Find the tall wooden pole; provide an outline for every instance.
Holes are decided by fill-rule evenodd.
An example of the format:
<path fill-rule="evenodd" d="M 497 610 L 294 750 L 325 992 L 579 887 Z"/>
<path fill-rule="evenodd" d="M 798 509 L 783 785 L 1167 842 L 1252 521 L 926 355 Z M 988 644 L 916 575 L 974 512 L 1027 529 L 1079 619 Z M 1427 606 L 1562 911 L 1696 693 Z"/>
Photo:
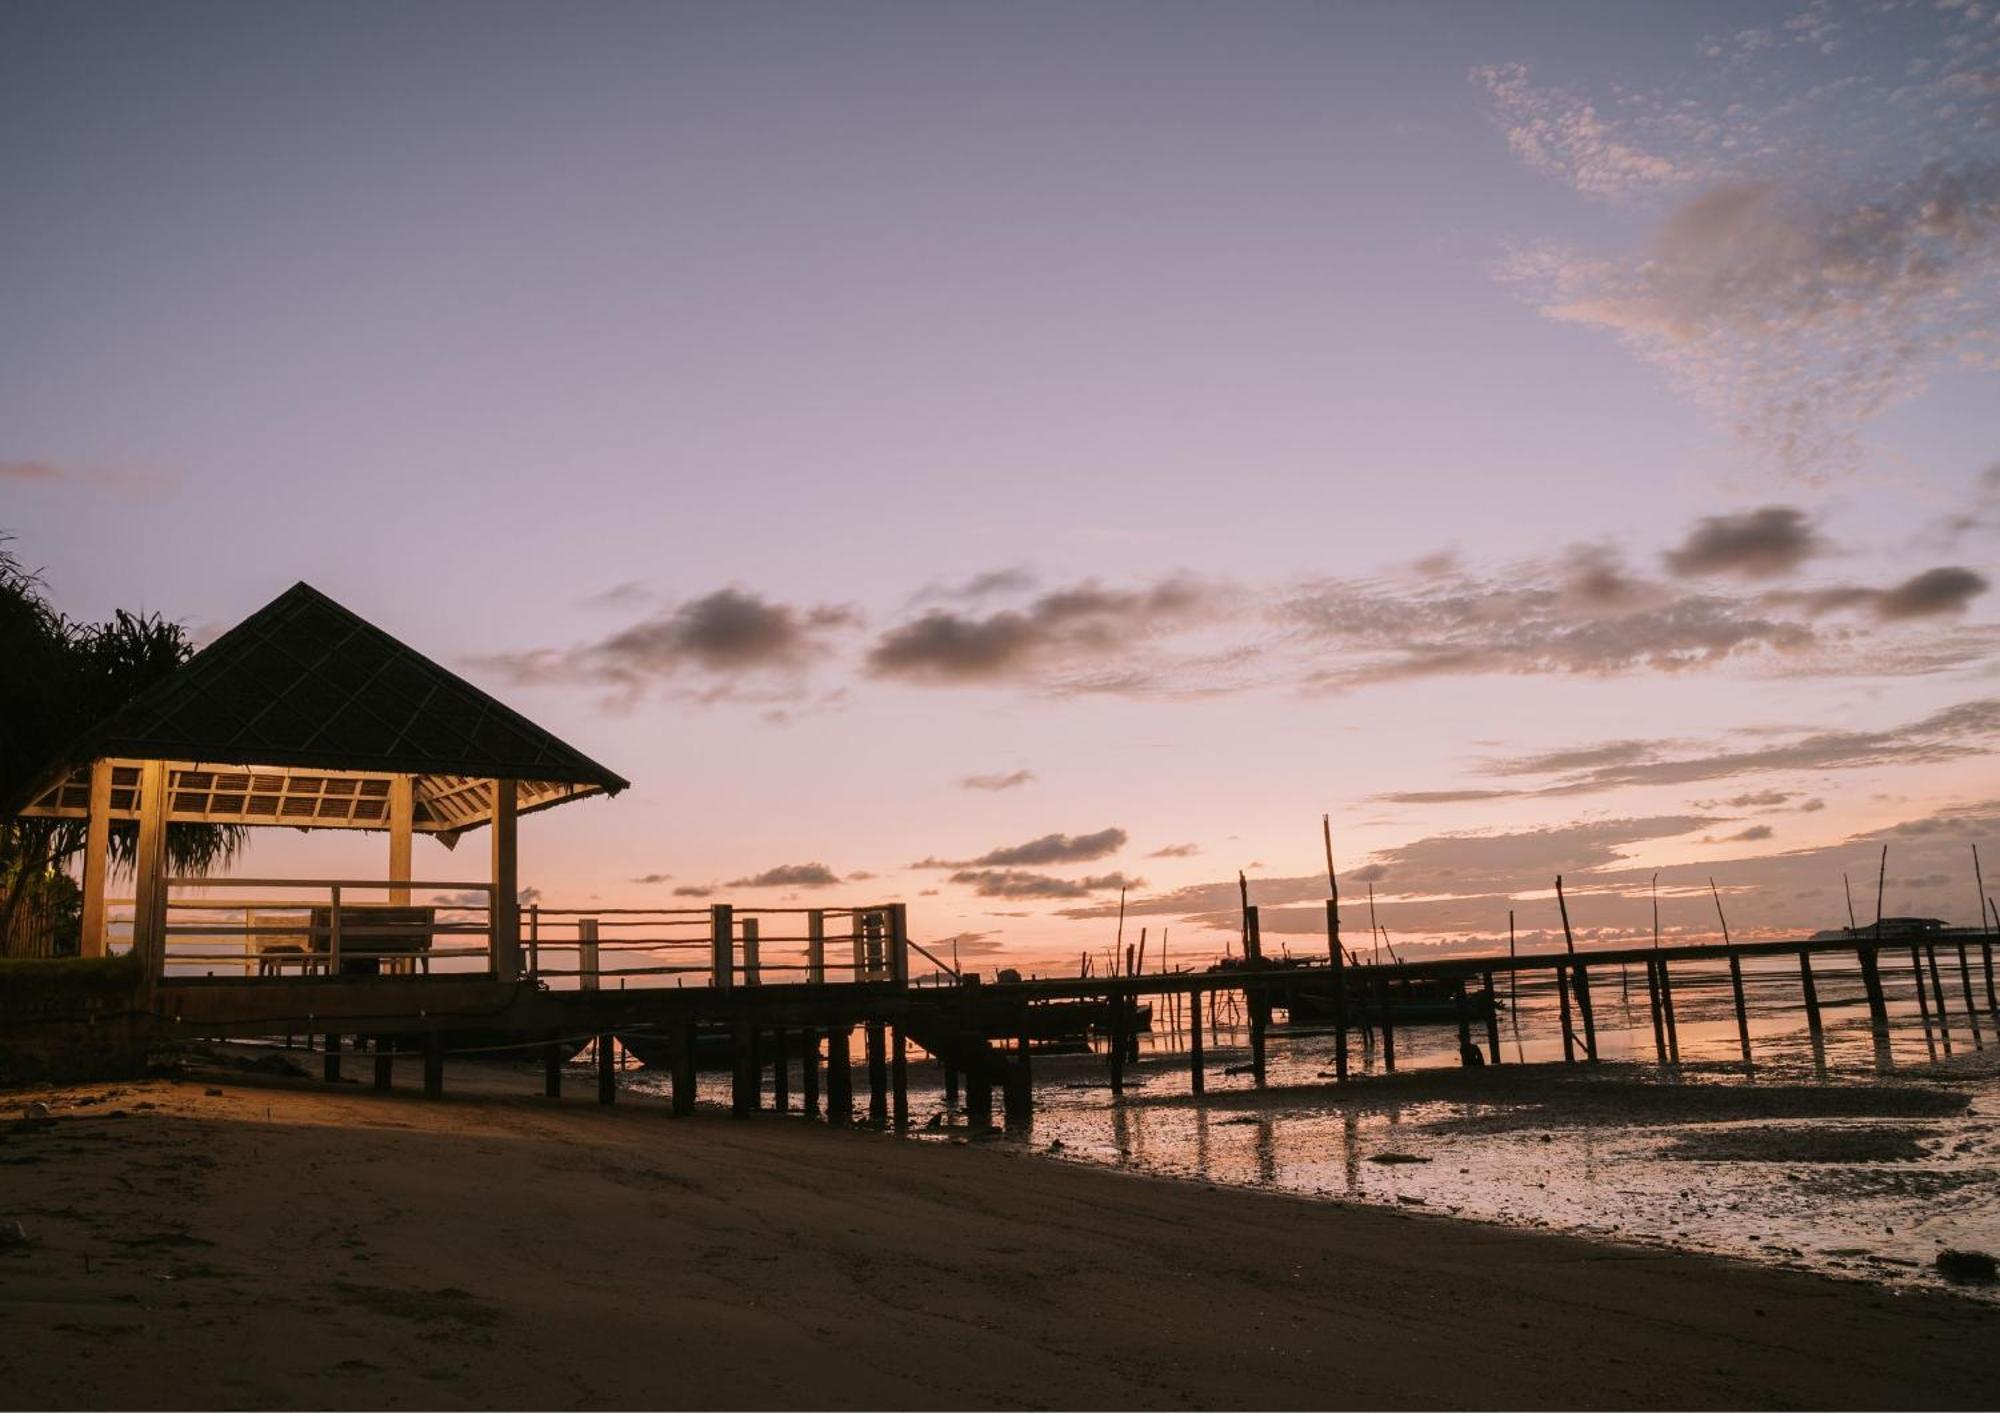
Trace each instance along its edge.
<path fill-rule="evenodd" d="M 143 984 L 150 989 L 164 972 L 166 908 L 165 863 L 166 767 L 163 761 L 145 761 L 141 767 L 138 807 L 139 825 L 135 865 L 135 900 L 132 949 L 142 957 Z"/>
<path fill-rule="evenodd" d="M 388 877 L 391 882 L 407 885 L 412 877 L 412 855 L 414 812 L 414 778 L 408 774 L 397 774 L 391 778 L 389 798 L 389 844 Z M 411 900 L 411 890 L 406 886 L 389 889 L 388 900 L 391 905 L 408 906 Z"/>
<path fill-rule="evenodd" d="M 1565 937 L 1566 949 L 1570 954 L 1574 954 L 1575 949 L 1562 881 L 1562 876 L 1557 874 L 1555 881 L 1561 919 Z"/>
<path fill-rule="evenodd" d="M 493 783 L 494 804 L 492 822 L 491 960 L 495 980 L 514 981 L 521 977 L 521 946 L 517 842 L 518 820 L 517 781 L 497 778 Z"/>
<path fill-rule="evenodd" d="M 85 957 L 102 957 L 107 951 L 106 897 L 108 877 L 112 763 L 108 758 L 93 761 L 90 771 L 89 801 L 85 843 L 80 951 Z"/>

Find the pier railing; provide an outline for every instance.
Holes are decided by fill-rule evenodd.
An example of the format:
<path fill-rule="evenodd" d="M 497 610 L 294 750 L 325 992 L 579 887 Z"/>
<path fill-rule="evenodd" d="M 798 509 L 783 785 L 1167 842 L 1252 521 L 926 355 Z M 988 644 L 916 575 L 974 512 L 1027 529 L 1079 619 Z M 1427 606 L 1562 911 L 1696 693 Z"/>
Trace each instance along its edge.
<path fill-rule="evenodd" d="M 904 904 L 818 908 L 744 908 L 729 904 L 677 909 L 560 907 L 535 903 L 524 909 L 524 932 L 529 974 L 557 989 L 594 989 L 640 985 L 696 985 L 717 988 L 794 983 L 817 985 L 865 983 L 908 984 L 910 950 Z"/>

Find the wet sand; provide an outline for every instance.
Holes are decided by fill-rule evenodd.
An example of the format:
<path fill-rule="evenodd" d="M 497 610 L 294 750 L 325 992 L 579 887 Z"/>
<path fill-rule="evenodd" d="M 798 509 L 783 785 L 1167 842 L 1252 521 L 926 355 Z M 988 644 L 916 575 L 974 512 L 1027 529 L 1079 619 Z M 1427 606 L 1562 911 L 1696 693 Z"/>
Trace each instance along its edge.
<path fill-rule="evenodd" d="M 527 1074 L 462 1064 L 443 1103 L 244 1073 L 7 1096 L 0 1112 L 46 1097 L 55 1121 L 0 1141 L 0 1220 L 20 1220 L 30 1244 L 0 1253 L 0 1401 L 9 1406 L 504 1406 L 1991 1407 L 2000 1310 L 1943 1293 L 1903 1292 L 1698 1256 L 1040 1161 L 995 1143 L 913 1142 L 785 1120 L 671 1119 L 656 1102 L 542 1101 Z"/>

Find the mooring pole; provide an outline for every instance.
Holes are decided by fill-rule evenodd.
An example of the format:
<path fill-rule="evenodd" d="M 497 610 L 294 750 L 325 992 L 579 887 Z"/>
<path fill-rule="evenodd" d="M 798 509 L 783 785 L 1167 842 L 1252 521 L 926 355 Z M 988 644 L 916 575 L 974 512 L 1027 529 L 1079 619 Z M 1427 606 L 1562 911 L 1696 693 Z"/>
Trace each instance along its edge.
<path fill-rule="evenodd" d="M 1743 978 L 1740 956 L 1732 949 L 1728 958 L 1732 989 L 1732 994 L 1742 1056 L 1746 1068 L 1753 1064 L 1750 1032 L 1747 1021 L 1747 1011 Z"/>
<path fill-rule="evenodd" d="M 1580 959 L 1573 969 L 1577 1007 L 1583 1024 L 1586 1056 L 1589 1061 L 1595 1063 L 1599 1060 L 1587 966 Z"/>
<path fill-rule="evenodd" d="M 1200 989 L 1196 987 L 1190 989 L 1189 1023 L 1190 1088 L 1193 1094 L 1200 1095 L 1205 1092 L 1205 1080 L 1203 1050 L 1203 1024 Z"/>

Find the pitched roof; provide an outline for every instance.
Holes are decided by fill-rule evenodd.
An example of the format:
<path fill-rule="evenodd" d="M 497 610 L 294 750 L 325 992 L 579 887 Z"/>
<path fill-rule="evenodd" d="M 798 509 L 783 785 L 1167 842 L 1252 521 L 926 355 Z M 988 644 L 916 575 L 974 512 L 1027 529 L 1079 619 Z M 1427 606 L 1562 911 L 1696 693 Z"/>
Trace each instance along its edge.
<path fill-rule="evenodd" d="M 402 773 L 558 783 L 585 789 L 565 791 L 562 796 L 626 789 L 628 782 L 448 670 L 301 581 L 207 646 L 176 671 L 83 734 L 52 770 L 104 757 Z"/>

